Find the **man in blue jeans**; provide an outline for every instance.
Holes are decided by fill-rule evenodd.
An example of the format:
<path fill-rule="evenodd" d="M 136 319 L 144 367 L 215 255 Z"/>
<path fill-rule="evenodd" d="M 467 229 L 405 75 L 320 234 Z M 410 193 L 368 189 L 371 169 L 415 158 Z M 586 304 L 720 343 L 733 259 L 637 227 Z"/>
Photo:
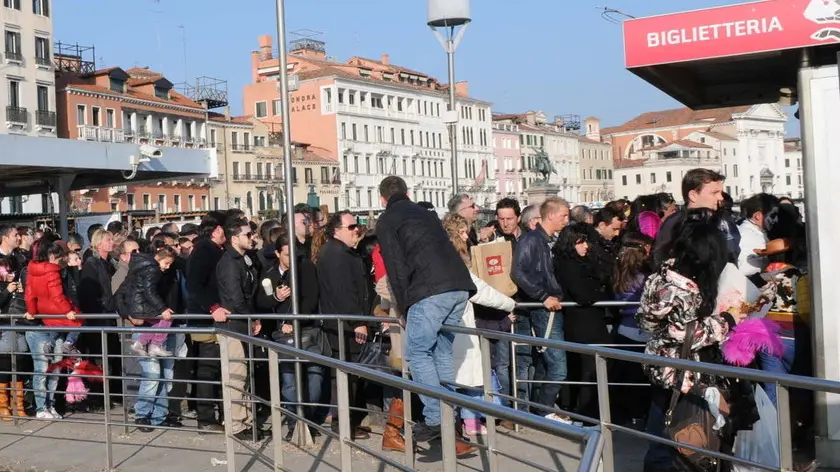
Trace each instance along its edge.
<path fill-rule="evenodd" d="M 460 325 L 467 301 L 476 290 L 466 266 L 449 239 L 437 216 L 409 200 L 406 183 L 399 177 L 391 176 L 384 179 L 379 186 L 381 200 L 386 209 L 377 222 L 376 231 L 398 312 L 406 314 L 407 359 L 414 380 L 437 388 L 455 380 L 452 352 L 454 334 L 440 330 L 445 325 Z M 428 442 L 441 436 L 441 415 L 439 401 L 433 398 L 421 396 L 424 408 L 425 423 L 414 425 L 414 437 L 417 442 Z"/>
<path fill-rule="evenodd" d="M 519 239 L 513 260 L 512 279 L 519 288 L 519 301 L 529 303 L 541 303 L 543 307 L 521 310 L 517 312 L 518 317 L 515 326 L 516 334 L 563 341 L 563 316 L 559 311 L 561 307 L 562 290 L 555 278 L 553 259 L 551 250 L 554 242 L 554 236 L 569 223 L 569 205 L 565 200 L 554 197 L 546 200 L 540 207 L 542 222 L 538 224 L 535 230 L 524 235 Z M 553 413 L 550 409 L 554 407 L 561 387 L 558 382 L 565 381 L 567 373 L 565 352 L 557 349 L 540 349 L 546 366 L 546 383 L 541 386 L 536 402 L 548 408 L 540 412 L 545 418 L 570 423 L 570 418 Z M 527 381 L 532 379 L 529 375 L 532 365 L 532 348 L 528 346 L 517 346 L 517 379 Z M 517 397 L 524 400 L 528 399 L 528 385 L 523 383 L 518 388 Z M 520 405 L 520 409 L 527 410 L 527 406 Z"/>

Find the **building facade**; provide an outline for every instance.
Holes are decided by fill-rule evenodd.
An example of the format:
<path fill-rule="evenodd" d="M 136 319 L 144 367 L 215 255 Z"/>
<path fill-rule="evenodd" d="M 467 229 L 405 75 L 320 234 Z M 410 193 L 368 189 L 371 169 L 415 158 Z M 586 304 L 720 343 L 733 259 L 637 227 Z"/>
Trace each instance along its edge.
<path fill-rule="evenodd" d="M 58 137 L 106 143 L 131 143 L 150 146 L 165 154 L 168 148 L 200 149 L 206 147 L 207 125 L 207 109 L 200 104 L 172 89 L 174 85 L 161 74 L 144 68 L 122 69 L 118 67 L 89 71 L 77 56 L 64 56 L 56 59 Z M 101 212 L 135 210 L 155 210 L 162 214 L 206 210 L 210 208 L 208 183 L 205 178 L 152 182 L 134 182 L 127 177 L 124 185 L 78 191 L 74 193 L 71 209 L 80 212 Z"/>
<path fill-rule="evenodd" d="M 533 169 L 535 155 L 543 150 L 548 156 L 554 169 L 549 178 L 549 183 L 559 188 L 559 196 L 571 202 L 580 202 L 580 147 L 578 131 L 580 127 L 580 119 L 571 115 L 556 116 L 553 122 L 549 121 L 543 112 L 530 111 L 522 114 L 500 114 L 493 117 L 494 122 L 504 125 L 517 125 L 519 132 L 519 143 L 521 176 L 520 200 L 527 203 L 527 190 L 533 183 L 541 178 Z"/>
<path fill-rule="evenodd" d="M 5 126 L 0 127 L 0 133 L 36 137 L 56 137 L 55 79 L 53 71 L 53 33 L 51 0 L 5 0 L 0 8 L 0 21 L 4 29 L 4 49 L 0 59 L 0 69 L 3 69 L 4 93 L 0 93 L 0 108 Z M 0 199 L 0 213 L 39 213 L 51 210 L 56 204 L 55 195 L 39 195 L 19 196 Z"/>
<path fill-rule="evenodd" d="M 294 42 L 287 60 L 295 91 L 291 92 L 291 133 L 294 141 L 308 144 L 308 151 L 334 160 L 340 172 L 339 208 L 361 211 L 382 210 L 376 190 L 379 183 L 386 175 L 399 175 L 405 179 L 415 200 L 428 201 L 443 210 L 451 191 L 451 160 L 447 125 L 444 121 L 448 100 L 446 87 L 427 74 L 394 65 L 386 54 L 378 60 L 355 57 L 343 63 L 327 57 L 325 43 L 319 41 L 307 40 Z M 478 204 L 494 204 L 497 194 L 493 157 L 491 108 L 489 103 L 469 98 L 467 83 L 460 83 L 456 85 L 457 94 L 459 186 L 461 190 L 473 193 Z M 243 98 L 245 110 L 279 130 L 281 126 L 281 108 L 277 81 L 280 77 L 279 62 L 272 50 L 272 37 L 263 35 L 259 41 L 259 50 L 252 53 L 252 83 L 244 87 Z"/>
<path fill-rule="evenodd" d="M 591 117 L 584 120 L 584 135 L 579 137 L 580 155 L 580 202 L 584 204 L 597 204 L 607 202 L 615 198 L 613 176 L 613 166 L 612 147 L 601 140 L 600 127 L 600 119 Z"/>
<path fill-rule="evenodd" d="M 804 199 L 804 187 L 802 163 L 802 149 L 801 138 L 798 137 L 785 139 L 784 144 L 785 153 L 784 156 L 784 174 L 783 176 L 784 184 L 787 188 L 783 194 L 795 199 Z"/>
<path fill-rule="evenodd" d="M 523 196 L 523 185 L 522 181 L 523 171 L 523 161 L 520 150 L 520 138 L 519 125 L 493 121 L 493 147 L 496 164 L 497 194 L 498 199 L 509 197 L 518 199 Z"/>
<path fill-rule="evenodd" d="M 801 177 L 801 168 L 785 167 L 784 131 L 788 117 L 777 104 L 762 104 L 758 105 L 696 111 L 686 108 L 645 113 L 619 126 L 602 130 L 603 140 L 611 144 L 615 158 L 614 184 L 616 196 L 634 198 L 640 193 L 662 188 L 679 189 L 679 181 L 686 170 L 696 167 L 713 167 L 726 175 L 725 189 L 737 202 L 759 192 L 764 192 L 795 197 L 800 190 L 797 183 Z M 681 192 L 672 192 L 678 201 L 682 200 Z"/>

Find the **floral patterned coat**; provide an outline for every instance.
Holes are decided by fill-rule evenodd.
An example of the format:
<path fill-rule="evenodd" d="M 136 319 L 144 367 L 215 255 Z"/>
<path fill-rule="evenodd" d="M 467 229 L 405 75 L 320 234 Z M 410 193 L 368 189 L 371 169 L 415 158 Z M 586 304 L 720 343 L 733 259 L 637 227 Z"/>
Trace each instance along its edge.
<path fill-rule="evenodd" d="M 646 347 L 645 354 L 674 358 L 680 357 L 688 323 L 697 320 L 697 312 L 703 300 L 699 288 L 695 282 L 672 269 L 674 260 L 664 262 L 660 271 L 651 275 L 646 281 L 636 319 L 641 329 L 653 335 Z M 689 360 L 700 361 L 700 351 L 719 344 L 727 339 L 730 329 L 734 326 L 728 314 L 706 316 L 698 323 Z M 668 389 L 676 386 L 676 373 L 674 368 L 645 365 L 644 369 L 651 379 L 652 384 Z M 695 372 L 686 372 L 682 388 L 683 393 L 687 393 L 696 385 L 703 387 L 721 384 L 722 379 L 712 376 Z"/>

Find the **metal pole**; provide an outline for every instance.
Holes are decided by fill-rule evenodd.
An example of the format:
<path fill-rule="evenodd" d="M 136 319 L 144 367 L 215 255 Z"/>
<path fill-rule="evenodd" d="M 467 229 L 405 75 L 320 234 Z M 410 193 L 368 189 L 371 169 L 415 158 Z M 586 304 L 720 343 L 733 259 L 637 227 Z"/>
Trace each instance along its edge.
<path fill-rule="evenodd" d="M 609 384 L 607 362 L 606 358 L 596 354 L 595 356 L 597 389 L 600 413 L 601 428 L 601 432 L 604 442 L 604 446 L 602 454 L 603 467 L 602 468 L 603 472 L 611 472 L 615 471 L 614 453 L 612 435 L 612 430 L 609 424 L 611 421 L 611 415 L 609 395 Z"/>
<path fill-rule="evenodd" d="M 281 397 L 280 385 L 279 358 L 276 351 L 270 350 L 268 352 L 271 412 L 272 425 L 275 427 L 278 435 L 282 424 Z M 274 457 L 275 471 L 279 471 L 283 470 L 283 446 L 280 436 L 274 438 L 273 442 L 274 446 Z"/>
<path fill-rule="evenodd" d="M 454 421 L 449 421 L 450 418 L 456 418 L 454 407 L 440 398 L 441 428 L 441 436 L 443 460 L 443 472 L 453 472 L 457 471 L 457 457 L 456 446 L 457 436 Z"/>
<path fill-rule="evenodd" d="M 287 231 L 290 236 L 289 253 L 290 260 L 289 269 L 289 282 L 291 291 L 292 307 L 292 314 L 297 315 L 299 311 L 296 248 L 294 209 L 293 168 L 290 120 L 290 95 L 288 79 L 288 66 L 284 0 L 277 0 L 276 6 L 279 65 L 280 65 L 281 114 L 283 129 L 284 163 L 285 167 L 284 172 L 286 200 Z M 295 374 L 297 414 L 301 419 L 304 415 L 303 400 L 303 380 L 302 365 L 299 361 L 294 363 Z M 307 434 L 301 434 L 304 427 L 308 432 L 308 425 L 302 421 L 298 421 L 296 428 L 298 432 L 299 445 L 307 445 L 304 438 L 311 437 Z M 293 327 L 295 346 L 299 350 L 301 345 L 300 330 L 300 324 L 298 320 L 293 320 Z"/>
<path fill-rule="evenodd" d="M 777 403 L 777 417 L 779 432 L 779 437 L 780 465 L 783 470 L 793 470 L 793 449 L 791 431 L 791 421 L 789 401 L 789 390 L 787 386 L 778 383 L 775 385 L 776 391 Z M 768 384 L 768 389 L 773 387 Z"/>
<path fill-rule="evenodd" d="M 453 38 L 454 26 L 449 31 L 449 38 L 446 43 L 448 62 L 449 84 L 449 107 L 450 111 L 456 113 L 455 66 L 455 51 L 456 45 Z M 449 124 L 450 132 L 451 166 L 453 196 L 458 195 L 458 173 L 457 150 L 457 120 Z"/>
<path fill-rule="evenodd" d="M 230 390 L 230 380 L 229 363 L 230 361 L 227 336 L 219 335 L 218 340 L 220 351 L 220 360 L 221 366 L 223 406 L 225 435 L 225 443 L 227 466 L 227 472 L 236 472 L 235 457 L 235 445 L 233 435 L 232 420 L 232 403 Z"/>
<path fill-rule="evenodd" d="M 113 454 L 110 421 L 110 399 L 109 370 L 108 348 L 107 339 L 107 332 L 101 331 L 102 355 L 102 367 L 104 376 L 103 381 L 104 411 L 105 440 L 106 446 L 106 458 L 107 470 L 113 470 Z"/>
<path fill-rule="evenodd" d="M 494 387 L 491 358 L 491 347 L 490 340 L 484 336 L 479 336 L 484 387 L 483 388 L 486 402 L 494 403 Z M 487 440 L 489 463 L 489 472 L 497 472 L 499 469 L 499 458 L 497 452 L 497 441 L 496 418 L 486 415 Z"/>
<path fill-rule="evenodd" d="M 340 463 L 341 472 L 352 472 L 352 452 L 351 447 L 353 426 L 351 425 L 350 414 L 350 391 L 348 374 L 340 369 L 336 369 L 336 379 L 339 427 L 339 440 L 341 464 Z"/>

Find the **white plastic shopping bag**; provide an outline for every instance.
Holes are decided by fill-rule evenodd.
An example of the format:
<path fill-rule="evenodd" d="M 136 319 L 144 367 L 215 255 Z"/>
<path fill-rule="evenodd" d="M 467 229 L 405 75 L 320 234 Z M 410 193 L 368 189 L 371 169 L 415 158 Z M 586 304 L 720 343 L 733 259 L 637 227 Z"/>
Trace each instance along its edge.
<path fill-rule="evenodd" d="M 776 408 L 760 385 L 755 386 L 755 399 L 760 418 L 753 426 L 752 431 L 741 431 L 737 433 L 735 443 L 735 457 L 751 461 L 769 467 L 780 468 L 780 457 L 779 434 Z M 738 465 L 734 465 L 733 472 L 758 472 L 762 469 Z"/>

